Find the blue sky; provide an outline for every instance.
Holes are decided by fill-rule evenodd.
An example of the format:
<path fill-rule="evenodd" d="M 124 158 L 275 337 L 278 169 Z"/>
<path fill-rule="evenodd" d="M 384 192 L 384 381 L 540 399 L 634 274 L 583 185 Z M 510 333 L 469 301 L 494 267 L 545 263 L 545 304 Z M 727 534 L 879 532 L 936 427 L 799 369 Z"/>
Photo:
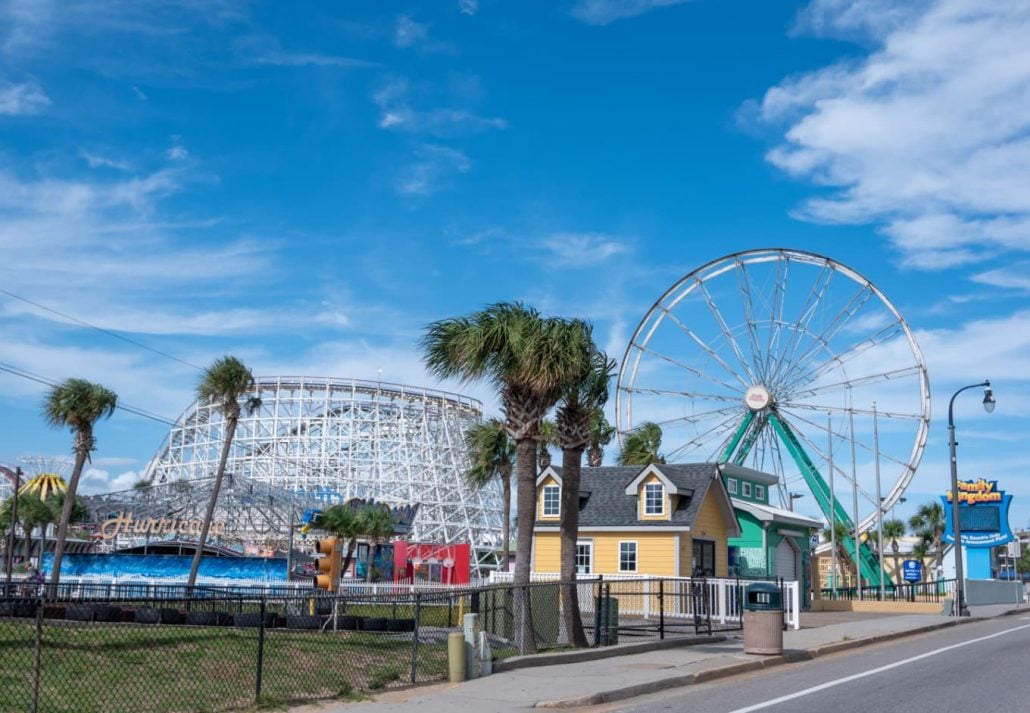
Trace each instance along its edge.
<path fill-rule="evenodd" d="M 0 362 L 54 381 L 79 375 L 115 389 L 124 403 L 173 421 L 190 402 L 201 367 L 224 354 L 238 355 L 258 374 L 334 375 L 430 386 L 415 346 L 425 323 L 501 300 L 524 300 L 547 313 L 588 318 L 604 348 L 619 358 L 639 320 L 668 286 L 697 266 L 730 252 L 773 245 L 815 251 L 853 267 L 883 290 L 907 319 L 926 356 L 934 400 L 927 452 L 899 515 L 943 490 L 947 471 L 946 401 L 956 387 L 992 378 L 999 406 L 989 418 L 970 394 L 956 404 L 962 476 L 997 478 L 1015 497 L 1012 522 L 1022 528 L 1030 518 L 1030 488 L 1024 476 L 1030 342 L 1030 118 L 1030 9 L 1022 2 L 831 0 L 805 2 L 622 0 L 373 2 L 340 4 L 183 0 L 0 0 Z M 122 411 L 97 428 L 98 448 L 85 490 L 130 486 L 161 443 L 166 425 Z M 46 427 L 40 416 L 41 384 L 2 371 L 0 462 L 16 464 L 23 455 L 68 455 L 71 437 Z M 487 388 L 449 386 L 483 399 L 496 410 Z"/>

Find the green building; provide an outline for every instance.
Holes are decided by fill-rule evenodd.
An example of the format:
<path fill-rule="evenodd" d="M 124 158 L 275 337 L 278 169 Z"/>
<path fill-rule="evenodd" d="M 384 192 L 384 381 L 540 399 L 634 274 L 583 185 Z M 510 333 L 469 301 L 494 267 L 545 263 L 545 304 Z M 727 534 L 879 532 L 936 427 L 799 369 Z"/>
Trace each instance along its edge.
<path fill-rule="evenodd" d="M 811 585 L 810 546 L 811 536 L 822 528 L 822 522 L 769 504 L 769 492 L 777 487 L 778 479 L 774 475 L 724 462 L 719 469 L 736 514 L 741 532 L 740 536 L 728 538 L 728 560 L 730 575 L 741 577 L 781 577 L 787 580 L 797 580 L 801 584 L 802 602 L 807 605 Z"/>

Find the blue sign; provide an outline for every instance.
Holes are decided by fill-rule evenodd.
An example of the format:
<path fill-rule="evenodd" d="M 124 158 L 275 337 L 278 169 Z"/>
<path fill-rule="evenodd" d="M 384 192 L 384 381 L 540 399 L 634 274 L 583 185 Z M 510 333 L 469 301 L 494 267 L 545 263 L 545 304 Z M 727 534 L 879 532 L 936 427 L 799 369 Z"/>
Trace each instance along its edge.
<path fill-rule="evenodd" d="M 980 478 L 974 481 L 958 481 L 959 513 L 962 545 L 968 548 L 989 548 L 1004 544 L 1015 539 L 1009 525 L 1008 516 L 1011 496 L 998 488 L 997 481 L 990 481 Z M 946 516 L 946 530 L 943 536 L 945 542 L 954 543 L 954 530 L 952 520 L 952 494 L 950 490 L 942 499 Z"/>
<path fill-rule="evenodd" d="M 902 562 L 902 576 L 904 581 L 910 583 L 914 583 L 922 581 L 922 577 L 923 563 L 917 560 L 908 559 Z"/>

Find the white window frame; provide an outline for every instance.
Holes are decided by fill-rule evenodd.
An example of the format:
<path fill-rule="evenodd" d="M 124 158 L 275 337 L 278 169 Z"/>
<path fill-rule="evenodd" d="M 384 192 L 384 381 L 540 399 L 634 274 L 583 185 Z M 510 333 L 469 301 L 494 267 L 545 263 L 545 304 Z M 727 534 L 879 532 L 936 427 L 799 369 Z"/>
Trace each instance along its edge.
<path fill-rule="evenodd" d="M 559 485 L 553 484 L 548 484 L 543 487 L 542 492 L 542 517 L 560 517 L 560 493 L 561 489 Z M 555 504 L 556 506 L 553 512 L 549 510 L 549 501 L 548 494 L 551 492 L 557 492 L 557 497 Z"/>
<path fill-rule="evenodd" d="M 644 516 L 660 516 L 665 514 L 665 489 L 663 484 L 659 482 L 653 482 L 644 484 Z M 649 491 L 652 488 L 657 490 L 659 496 L 658 503 L 661 507 L 656 511 L 650 510 Z"/>
<path fill-rule="evenodd" d="M 638 571 L 639 563 L 639 550 L 637 541 L 619 541 L 619 545 L 618 564 L 620 573 L 634 573 Z M 623 563 L 623 545 L 632 545 L 633 561 L 633 568 L 631 569 L 624 568 Z"/>
<path fill-rule="evenodd" d="M 758 484 L 755 485 L 754 495 L 755 499 L 759 500 L 764 501 L 765 497 L 765 486 Z"/>
<path fill-rule="evenodd" d="M 593 574 L 593 540 L 578 540 L 576 544 L 576 548 L 575 568 L 577 574 Z M 580 550 L 581 546 L 587 548 L 587 561 L 585 570 L 580 568 Z"/>
<path fill-rule="evenodd" d="M 730 495 L 736 495 L 738 491 L 737 484 L 737 480 L 734 478 L 727 478 L 727 490 Z"/>
<path fill-rule="evenodd" d="M 748 498 L 752 497 L 752 484 L 747 481 L 742 481 L 742 496 Z"/>

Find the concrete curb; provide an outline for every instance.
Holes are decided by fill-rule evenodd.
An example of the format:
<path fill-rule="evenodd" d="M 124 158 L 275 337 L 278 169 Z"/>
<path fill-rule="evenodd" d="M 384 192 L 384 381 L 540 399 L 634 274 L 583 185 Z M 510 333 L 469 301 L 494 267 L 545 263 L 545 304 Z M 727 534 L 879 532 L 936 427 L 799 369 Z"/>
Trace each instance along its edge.
<path fill-rule="evenodd" d="M 672 638 L 661 640 L 619 645 L 545 654 L 537 654 L 510 658 L 494 662 L 492 670 L 496 673 L 525 668 L 594 661 L 619 656 L 722 642 L 726 640 L 726 636 L 701 636 L 690 638 Z"/>
<path fill-rule="evenodd" d="M 767 668 L 793 663 L 797 663 L 844 651 L 917 635 L 986 619 L 977 616 L 951 620 L 906 631 L 894 632 L 827 644 L 810 649 L 786 650 L 782 654 L 720 666 L 692 673 L 582 696 L 536 702 L 532 707 L 541 708 L 572 708 L 609 703 L 680 687 L 684 687 Z"/>

